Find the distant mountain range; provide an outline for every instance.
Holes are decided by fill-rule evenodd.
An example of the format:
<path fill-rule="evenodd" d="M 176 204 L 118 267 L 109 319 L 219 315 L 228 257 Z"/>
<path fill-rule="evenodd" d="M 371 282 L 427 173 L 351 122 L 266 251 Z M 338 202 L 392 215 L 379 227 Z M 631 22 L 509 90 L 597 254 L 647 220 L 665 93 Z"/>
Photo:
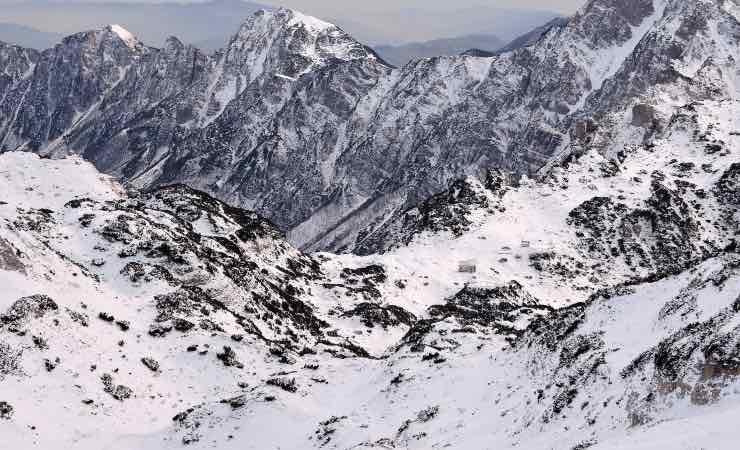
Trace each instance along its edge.
<path fill-rule="evenodd" d="M 506 45 L 497 49 L 497 53 L 501 53 L 532 45 L 536 43 L 543 35 L 553 28 L 563 27 L 568 24 L 569 18 L 558 17 L 553 19 L 545 24 L 534 29 L 514 39 Z M 471 47 L 482 49 L 485 47 Z"/>
<path fill-rule="evenodd" d="M 458 55 L 472 49 L 479 49 L 492 52 L 499 49 L 507 43 L 496 35 L 486 34 L 474 34 L 476 35 L 463 36 L 455 38 L 431 40 L 432 41 L 410 43 L 396 46 L 374 46 L 375 50 L 388 62 L 396 66 L 401 66 L 415 59 L 439 56 L 451 56 Z"/>
<path fill-rule="evenodd" d="M 386 45 L 397 46 L 411 43 L 476 35 L 494 35 L 507 42 L 559 16 L 556 12 L 544 10 L 502 8 L 494 6 L 483 6 L 452 8 L 414 8 L 364 11 L 358 14 L 353 6 L 347 15 L 333 14 L 325 15 L 326 19 L 340 26 L 358 40 L 374 46 Z"/>
<path fill-rule="evenodd" d="M 176 36 L 185 43 L 192 44 L 204 50 L 211 51 L 221 48 L 244 19 L 258 10 L 272 8 L 258 3 L 238 0 L 216 0 L 193 3 L 169 2 L 165 3 L 103 2 L 36 0 L 10 5 L 4 4 L 0 21 L 10 25 L 0 27 L 0 40 L 40 50 L 56 43 L 60 37 L 85 29 L 95 29 L 111 23 L 118 23 L 126 27 L 146 44 L 157 47 L 162 45 L 169 36 Z M 353 5 L 352 13 L 342 14 L 328 9 L 322 18 L 336 24 L 359 40 L 374 46 L 404 47 L 394 51 L 400 55 L 394 61 L 406 61 L 411 58 L 450 53 L 450 48 L 462 51 L 467 50 L 461 41 L 468 40 L 486 50 L 496 50 L 490 46 L 491 35 L 507 42 L 558 15 L 550 11 L 506 9 L 484 7 L 461 9 L 451 11 L 428 8 L 380 12 Z"/>
<path fill-rule="evenodd" d="M 49 48 L 61 41 L 63 35 L 56 33 L 40 31 L 31 27 L 10 23 L 0 23 L 0 41 L 11 43 L 38 50 Z"/>
<path fill-rule="evenodd" d="M 391 64 L 399 67 L 415 59 L 464 54 L 475 56 L 484 56 L 491 55 L 502 49 L 512 49 L 532 44 L 545 31 L 551 27 L 566 23 L 568 19 L 556 18 L 544 25 L 524 34 L 509 43 L 503 39 L 493 34 L 478 34 L 397 45 L 378 45 L 373 48 L 385 60 Z M 11 23 L 0 23 L 0 41 L 38 50 L 50 48 L 62 40 L 65 34 L 43 31 L 28 26 Z M 192 29 L 193 45 L 202 50 L 210 52 L 220 49 L 228 39 L 224 36 L 206 37 L 198 40 Z"/>
<path fill-rule="evenodd" d="M 154 46 L 161 46 L 167 38 L 174 35 L 185 42 L 190 43 L 219 42 L 223 45 L 241 24 L 246 17 L 261 9 L 271 9 L 267 6 L 239 0 L 214 0 L 209 2 L 191 3 L 131 3 L 127 2 L 101 3 L 76 1 L 62 2 L 36 1 L 16 4 L 9 6 L 3 4 L 2 21 L 51 32 L 54 36 L 37 36 L 33 29 L 0 28 L 0 40 L 35 48 L 39 48 L 31 44 L 55 43 L 58 36 L 70 34 L 82 29 L 95 29 L 110 23 L 120 23 L 137 35 L 143 41 Z"/>
<path fill-rule="evenodd" d="M 422 42 L 416 42 L 399 45 L 380 45 L 373 47 L 383 59 L 392 64 L 400 67 L 413 60 L 441 56 L 452 56 L 459 55 L 479 57 L 489 57 L 502 53 L 533 45 L 545 34 L 553 28 L 565 27 L 570 19 L 562 17 L 556 17 L 546 23 L 531 30 L 513 39 L 507 40 L 492 34 L 475 34 L 445 39 L 438 39 Z"/>
<path fill-rule="evenodd" d="M 20 22 L 31 16 L 44 23 L 54 23 L 52 16 L 65 18 L 64 25 L 54 25 L 66 30 L 73 24 L 79 24 L 73 29 L 96 28 L 102 23 L 122 23 L 144 42 L 159 47 L 171 34 L 207 52 L 218 50 L 227 42 L 233 29 L 237 29 L 243 18 L 264 7 L 260 4 L 235 0 L 216 0 L 209 2 L 190 4 L 137 4 L 134 9 L 130 3 L 107 4 L 72 2 L 59 3 L 37 2 L 13 5 L 4 11 L 5 16 Z M 563 23 L 566 19 L 556 17 L 545 25 L 536 26 L 554 15 L 548 12 L 534 11 L 501 11 L 497 14 L 489 11 L 480 14 L 493 17 L 491 26 L 497 33 L 472 33 L 452 37 L 393 44 L 378 44 L 373 47 L 383 59 L 395 66 L 401 66 L 415 59 L 464 54 L 482 56 L 491 55 L 503 48 L 510 49 L 532 44 L 549 27 Z M 25 24 L 7 22 L 0 24 L 0 41 L 38 50 L 49 48 L 60 42 L 67 33 L 41 30 Z M 382 42 L 384 38 L 390 40 L 401 37 L 393 33 L 388 34 L 351 19 L 340 21 L 347 31 L 369 42 Z M 451 20 L 463 28 L 468 16 L 457 12 Z M 431 17 L 432 13 L 420 14 L 419 20 Z M 162 27 L 162 17 L 167 17 L 167 27 Z M 478 14 L 468 11 L 471 20 Z M 380 22 L 391 20 L 377 17 Z M 451 30 L 439 29 L 440 34 Z M 513 26 L 507 22 L 518 24 Z"/>

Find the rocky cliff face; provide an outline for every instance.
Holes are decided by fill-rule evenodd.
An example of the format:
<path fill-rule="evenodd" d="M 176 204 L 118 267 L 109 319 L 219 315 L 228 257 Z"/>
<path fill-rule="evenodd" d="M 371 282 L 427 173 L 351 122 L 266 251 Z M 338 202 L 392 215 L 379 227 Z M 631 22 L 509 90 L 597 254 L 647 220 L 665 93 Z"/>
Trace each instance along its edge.
<path fill-rule="evenodd" d="M 258 14 L 246 21 L 223 52 L 208 56 L 173 39 L 162 49 L 148 48 L 129 36 L 124 39 L 110 29 L 70 37 L 54 50 L 2 59 L 10 69 L 1 105 L 3 150 L 27 149 L 44 154 L 81 154 L 102 169 L 141 189 L 179 182 L 207 191 L 221 199 L 257 210 L 275 222 L 299 246 L 314 249 L 354 249 L 358 230 L 416 205 L 462 176 L 481 176 L 492 166 L 531 176 L 545 173 L 571 154 L 592 146 L 611 156 L 627 145 L 647 143 L 665 128 L 676 107 L 707 99 L 733 98 L 737 91 L 738 6 L 734 0 L 695 2 L 683 0 L 592 0 L 564 25 L 551 28 L 534 44 L 489 58 L 467 56 L 424 59 L 392 71 L 371 51 L 334 26 L 289 10 Z M 33 70 L 20 71 L 24 60 L 36 61 Z"/>

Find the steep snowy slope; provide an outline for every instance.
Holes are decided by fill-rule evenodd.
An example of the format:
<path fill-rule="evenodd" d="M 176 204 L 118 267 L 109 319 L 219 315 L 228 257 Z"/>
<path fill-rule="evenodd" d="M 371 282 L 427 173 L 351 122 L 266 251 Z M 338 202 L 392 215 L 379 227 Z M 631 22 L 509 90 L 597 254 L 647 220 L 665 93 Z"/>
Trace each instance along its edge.
<path fill-rule="evenodd" d="M 3 420 L 3 441 L 15 448 L 48 447 L 53 441 L 67 448 L 99 448 L 126 435 L 138 435 L 170 427 L 172 415 L 205 400 L 218 400 L 222 394 L 279 381 L 274 374 L 321 350 L 337 356 L 366 353 L 316 315 L 308 303 L 323 278 L 317 261 L 292 249 L 268 222 L 247 211 L 231 208 L 184 186 L 168 187 L 146 195 L 125 194 L 116 183 L 77 158 L 50 162 L 31 154 L 11 153 L 1 156 L 0 181 L 2 188 L 0 246 L 0 278 L 5 288 L 0 299 L 0 391 L 9 421 Z M 366 297 L 358 288 L 357 301 Z"/>
<path fill-rule="evenodd" d="M 24 56 L 2 60 L 13 74 L 3 90 L 0 111 L 2 150 L 27 149 L 46 154 L 81 154 L 102 170 L 142 189 L 182 182 L 229 202 L 254 209 L 288 232 L 291 242 L 305 249 L 352 249 L 363 226 L 405 210 L 446 189 L 453 180 L 471 175 L 480 177 L 494 166 L 533 177 L 543 174 L 573 153 L 592 147 L 611 157 L 627 145 L 642 145 L 667 126 L 676 109 L 694 101 L 737 98 L 738 0 L 591 0 L 565 25 L 551 28 L 533 45 L 487 59 L 468 56 L 423 59 L 394 70 L 339 28 L 290 10 L 258 14 L 246 21 L 223 52 L 208 56 L 172 38 L 164 49 L 125 45 L 122 39 L 109 39 L 105 30 L 70 38 L 54 49 L 29 57 L 41 60 L 32 71 L 22 71 Z"/>

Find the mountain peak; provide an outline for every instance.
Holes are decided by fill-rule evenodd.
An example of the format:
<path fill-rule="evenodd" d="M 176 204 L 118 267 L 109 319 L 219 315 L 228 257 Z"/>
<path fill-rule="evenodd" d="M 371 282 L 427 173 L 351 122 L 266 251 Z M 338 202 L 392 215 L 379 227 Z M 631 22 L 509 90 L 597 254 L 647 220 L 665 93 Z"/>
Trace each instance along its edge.
<path fill-rule="evenodd" d="M 116 24 L 110 24 L 103 27 L 80 32 L 67 36 L 62 39 L 62 44 L 76 46 L 80 45 L 96 48 L 100 46 L 109 47 L 109 46 L 127 48 L 132 51 L 145 49 L 145 45 L 132 33 L 120 25 Z"/>
<path fill-rule="evenodd" d="M 584 5 L 579 11 L 579 15 L 598 14 L 607 17 L 611 20 L 618 18 L 624 20 L 632 26 L 637 26 L 657 9 L 654 0 L 591 0 Z M 660 1 L 657 3 L 665 3 Z"/>
<path fill-rule="evenodd" d="M 293 79 L 313 69 L 327 65 L 330 61 L 377 60 L 375 53 L 335 25 L 290 9 L 283 8 L 273 11 L 260 10 L 244 22 L 228 46 L 225 62 L 233 67 L 239 67 L 238 73 L 248 72 L 250 81 L 263 73 L 271 73 Z"/>
<path fill-rule="evenodd" d="M 288 26 L 302 26 L 311 31 L 320 32 L 332 28 L 339 28 L 335 25 L 327 22 L 313 16 L 307 15 L 301 12 L 294 10 L 283 8 L 281 8 L 278 12 L 289 16 Z"/>
<path fill-rule="evenodd" d="M 299 27 L 316 34 L 331 31 L 343 32 L 338 26 L 313 16 L 308 15 L 299 11 L 283 7 L 276 10 L 260 10 L 253 15 L 244 22 L 243 27 L 253 28 L 259 23 L 270 23 L 274 25 L 288 29 Z"/>
<path fill-rule="evenodd" d="M 123 27 L 117 24 L 111 24 L 105 27 L 105 31 L 111 32 L 120 38 L 128 47 L 133 48 L 140 45 L 140 41 L 129 31 Z"/>

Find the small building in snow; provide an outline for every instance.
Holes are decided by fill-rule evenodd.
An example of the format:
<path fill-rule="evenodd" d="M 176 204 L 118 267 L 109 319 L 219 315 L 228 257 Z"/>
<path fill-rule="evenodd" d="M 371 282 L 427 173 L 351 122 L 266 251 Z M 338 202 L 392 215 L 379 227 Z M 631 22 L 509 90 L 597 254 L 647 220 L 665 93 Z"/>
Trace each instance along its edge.
<path fill-rule="evenodd" d="M 476 273 L 477 269 L 476 261 L 474 260 L 466 260 L 459 263 L 458 272 L 463 273 Z"/>

